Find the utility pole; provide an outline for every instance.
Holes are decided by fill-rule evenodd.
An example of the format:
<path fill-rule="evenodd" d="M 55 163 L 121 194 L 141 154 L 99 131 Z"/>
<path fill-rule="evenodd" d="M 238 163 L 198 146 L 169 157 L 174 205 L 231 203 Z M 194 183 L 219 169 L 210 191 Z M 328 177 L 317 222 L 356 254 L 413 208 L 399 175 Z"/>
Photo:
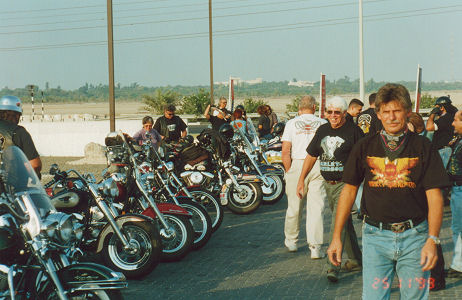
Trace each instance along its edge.
<path fill-rule="evenodd" d="M 360 78 L 360 88 L 359 86 L 360 92 L 360 100 L 364 102 L 364 93 L 365 95 L 364 88 L 364 65 L 363 44 L 363 17 L 362 0 L 359 0 L 359 51 L 359 58 Z"/>
<path fill-rule="evenodd" d="M 214 96 L 213 83 L 214 85 L 213 78 L 213 48 L 212 29 L 212 0 L 209 0 L 209 43 L 210 63 L 210 95 L 211 99 L 210 100 L 212 106 L 214 103 Z"/>
<path fill-rule="evenodd" d="M 113 29 L 112 4 L 112 0 L 107 0 L 107 20 L 108 42 L 108 56 L 109 78 L 109 106 L 110 128 L 110 132 L 115 131 L 115 108 L 114 85 L 114 63 L 113 40 Z"/>

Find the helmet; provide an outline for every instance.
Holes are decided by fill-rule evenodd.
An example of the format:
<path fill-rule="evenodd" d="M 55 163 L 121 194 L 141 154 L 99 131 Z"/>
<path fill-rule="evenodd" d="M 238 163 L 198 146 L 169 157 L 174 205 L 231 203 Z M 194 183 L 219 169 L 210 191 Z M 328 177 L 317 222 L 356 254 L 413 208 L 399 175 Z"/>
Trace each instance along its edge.
<path fill-rule="evenodd" d="M 452 103 L 451 99 L 447 96 L 443 96 L 436 99 L 438 100 L 435 101 L 435 105 L 441 105 L 450 104 Z"/>
<path fill-rule="evenodd" d="M 242 105 L 237 105 L 235 109 L 239 109 L 243 111 L 245 111 L 244 106 Z"/>
<path fill-rule="evenodd" d="M 194 142 L 194 137 L 191 135 L 187 135 L 183 138 L 185 142 L 189 143 L 189 144 Z"/>
<path fill-rule="evenodd" d="M 202 144 L 206 146 L 211 144 L 212 140 L 212 137 L 210 133 L 205 131 L 202 132 L 202 133 L 197 136 L 198 141 Z"/>
<path fill-rule="evenodd" d="M 273 127 L 273 132 L 275 135 L 279 135 L 282 134 L 285 128 L 285 123 L 281 122 L 276 123 Z"/>
<path fill-rule="evenodd" d="M 234 135 L 234 131 L 233 127 L 229 124 L 225 123 L 226 124 L 221 125 L 219 129 L 219 131 L 220 135 L 224 137 L 226 139 L 232 139 Z"/>
<path fill-rule="evenodd" d="M 0 110 L 7 110 L 14 111 L 18 112 L 22 114 L 21 100 L 17 97 L 13 96 L 3 96 L 0 100 Z"/>

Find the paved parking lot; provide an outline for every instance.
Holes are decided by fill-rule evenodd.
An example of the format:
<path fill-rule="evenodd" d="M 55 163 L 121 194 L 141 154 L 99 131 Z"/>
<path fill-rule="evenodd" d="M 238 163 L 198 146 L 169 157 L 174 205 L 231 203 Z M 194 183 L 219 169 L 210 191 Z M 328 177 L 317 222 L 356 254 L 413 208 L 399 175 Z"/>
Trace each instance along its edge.
<path fill-rule="evenodd" d="M 223 223 L 205 247 L 188 255 L 180 262 L 160 264 L 150 275 L 139 281 L 130 280 L 128 289 L 123 292 L 126 299 L 296 299 L 360 299 L 362 286 L 361 272 L 341 273 L 340 281 L 335 284 L 328 282 L 325 276 L 327 268 L 325 260 L 310 260 L 304 230 L 301 235 L 303 243 L 299 243 L 299 250 L 295 253 L 289 253 L 284 246 L 283 224 L 287 203 L 284 197 L 280 202 L 272 206 L 262 206 L 251 215 L 235 215 L 226 210 Z M 462 299 L 462 280 L 448 279 L 446 290 L 430 293 L 430 299 Z M 451 262 L 452 248 L 450 225 L 450 208 L 445 206 L 444 222 L 441 237 L 447 268 Z M 327 208 L 325 218 L 325 250 L 327 247 L 327 234 L 329 229 L 330 212 Z M 399 299 L 399 291 L 396 282 L 392 291 L 392 299 Z M 355 226 L 360 239 L 360 221 L 355 218 Z"/>

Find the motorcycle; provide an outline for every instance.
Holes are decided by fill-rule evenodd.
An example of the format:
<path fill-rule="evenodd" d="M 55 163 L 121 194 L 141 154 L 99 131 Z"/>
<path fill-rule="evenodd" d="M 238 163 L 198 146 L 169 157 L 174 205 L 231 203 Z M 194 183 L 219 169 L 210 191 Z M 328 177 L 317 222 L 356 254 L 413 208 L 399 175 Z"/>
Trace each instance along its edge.
<path fill-rule="evenodd" d="M 234 128 L 234 135 L 228 137 L 231 143 L 235 155 L 233 160 L 234 164 L 246 172 L 254 172 L 261 180 L 261 186 L 263 194 L 263 204 L 273 204 L 279 201 L 284 196 L 285 190 L 284 172 L 280 169 L 270 164 L 265 154 L 261 148 L 259 139 L 252 122 L 248 121 L 249 124 L 247 130 L 241 127 Z M 261 157 L 266 163 L 261 163 Z"/>
<path fill-rule="evenodd" d="M 143 143 L 142 151 L 136 154 L 137 160 L 141 166 L 140 170 L 142 174 L 152 173 L 155 176 L 147 176 L 145 182 L 148 191 L 151 191 L 157 195 L 154 199 L 158 202 L 171 202 L 186 209 L 191 215 L 190 221 L 195 233 L 193 242 L 192 249 L 196 250 L 204 246 L 210 239 L 212 232 L 212 222 L 208 213 L 205 209 L 199 202 L 193 201 L 194 197 L 181 196 L 177 193 L 173 192 L 172 188 L 178 188 L 177 184 L 179 180 L 173 172 L 173 163 L 170 162 L 166 163 L 161 157 L 156 149 L 151 146 L 149 135 L 147 133 L 147 141 Z M 160 152 L 163 152 L 163 148 L 160 148 Z M 191 194 L 187 191 L 190 196 Z"/>
<path fill-rule="evenodd" d="M 121 206 L 113 202 L 119 195 L 119 190 L 116 182 L 112 179 L 107 179 L 97 185 L 95 178 L 90 174 L 83 176 L 75 170 L 60 171 L 57 165 L 53 164 L 48 172 L 55 177 L 44 186 L 51 197 L 52 203 L 57 210 L 69 213 L 75 213 L 81 215 L 83 230 L 83 235 L 79 242 L 81 248 L 88 252 L 94 252 L 101 255 L 106 265 L 115 270 L 122 272 L 129 278 L 137 278 L 149 274 L 159 263 L 162 246 L 157 225 L 151 218 L 138 214 L 121 214 Z"/>
<path fill-rule="evenodd" d="M 120 289 L 127 287 L 127 283 L 123 274 L 114 271 L 104 266 L 94 263 L 77 263 L 75 259 L 81 251 L 77 248 L 76 243 L 82 234 L 82 228 L 75 216 L 59 212 L 53 207 L 36 174 L 21 150 L 15 146 L 10 146 L 1 153 L 2 159 L 0 173 L 0 299 L 85 299 L 89 298 L 100 299 L 122 299 Z"/>
<path fill-rule="evenodd" d="M 285 123 L 280 122 L 273 125 L 273 131 L 271 134 L 271 138 L 267 140 L 261 140 L 260 143 L 261 152 L 260 157 L 260 161 L 269 164 L 273 165 L 275 167 L 279 168 L 284 172 L 284 168 L 282 162 L 282 142 L 281 138 L 285 127 Z"/>
<path fill-rule="evenodd" d="M 128 142 L 124 134 L 121 131 L 109 133 L 105 140 L 109 168 L 105 172 L 105 176 L 114 180 L 124 196 L 118 199 L 119 203 L 123 206 L 124 211 L 140 213 L 157 221 L 160 229 L 160 235 L 163 247 L 161 257 L 162 261 L 174 261 L 181 260 L 191 249 L 195 234 L 192 226 L 189 220 L 193 215 L 182 207 L 173 203 L 157 203 L 154 198 L 153 187 L 148 186 L 154 179 L 154 174 L 149 171 L 151 167 L 144 159 L 141 148 Z"/>
<path fill-rule="evenodd" d="M 191 182 L 199 184 L 210 192 L 219 194 L 221 204 L 228 207 L 233 213 L 240 214 L 248 214 L 256 210 L 261 204 L 263 195 L 260 183 L 260 179 L 254 174 L 244 173 L 237 167 L 233 165 L 230 154 L 231 150 L 229 144 L 225 143 L 219 135 L 212 130 L 206 129 L 198 136 L 199 145 L 196 145 L 209 153 L 205 169 L 203 168 L 204 164 L 197 164 L 190 170 L 182 172 L 180 175 L 186 182 Z"/>
<path fill-rule="evenodd" d="M 215 232 L 221 224 L 224 216 L 223 209 L 214 193 L 201 187 L 201 180 L 199 177 L 199 182 L 193 182 L 187 179 L 185 181 L 180 175 L 186 164 L 186 167 L 189 171 L 193 166 L 187 164 L 188 160 L 185 155 L 188 150 L 196 147 L 193 143 L 194 139 L 191 135 L 190 140 L 178 147 L 179 144 L 160 147 L 158 152 L 157 158 L 162 166 L 161 170 L 165 173 L 164 177 L 168 178 L 168 182 L 173 192 L 178 196 L 185 196 L 190 198 L 201 204 L 206 210 L 211 219 L 212 224 L 212 232 Z M 195 173 L 194 181 L 198 181 L 197 174 L 200 178 L 201 173 Z M 213 177 L 214 176 L 206 171 L 206 176 Z M 201 171 L 205 171 L 205 167 L 203 167 Z M 188 172 L 185 174 L 189 174 L 193 172 Z"/>

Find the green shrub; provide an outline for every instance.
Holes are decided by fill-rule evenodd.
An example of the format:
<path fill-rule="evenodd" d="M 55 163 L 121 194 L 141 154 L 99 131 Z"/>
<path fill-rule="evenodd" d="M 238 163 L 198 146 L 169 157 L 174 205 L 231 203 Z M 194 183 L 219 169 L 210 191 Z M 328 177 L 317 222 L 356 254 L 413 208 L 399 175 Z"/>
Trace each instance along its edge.
<path fill-rule="evenodd" d="M 177 106 L 179 103 L 179 96 L 177 93 L 170 90 L 163 91 L 160 89 L 156 89 L 153 96 L 145 95 L 142 96 L 142 101 L 146 104 L 145 109 L 155 114 L 163 114 L 165 106 L 171 104 Z M 181 111 L 177 109 L 177 113 L 181 113 Z"/>
<path fill-rule="evenodd" d="M 247 114 L 248 113 L 255 113 L 260 105 L 266 105 L 267 103 L 263 100 L 261 99 L 255 100 L 252 98 L 246 98 L 243 103 L 244 108 Z"/>

